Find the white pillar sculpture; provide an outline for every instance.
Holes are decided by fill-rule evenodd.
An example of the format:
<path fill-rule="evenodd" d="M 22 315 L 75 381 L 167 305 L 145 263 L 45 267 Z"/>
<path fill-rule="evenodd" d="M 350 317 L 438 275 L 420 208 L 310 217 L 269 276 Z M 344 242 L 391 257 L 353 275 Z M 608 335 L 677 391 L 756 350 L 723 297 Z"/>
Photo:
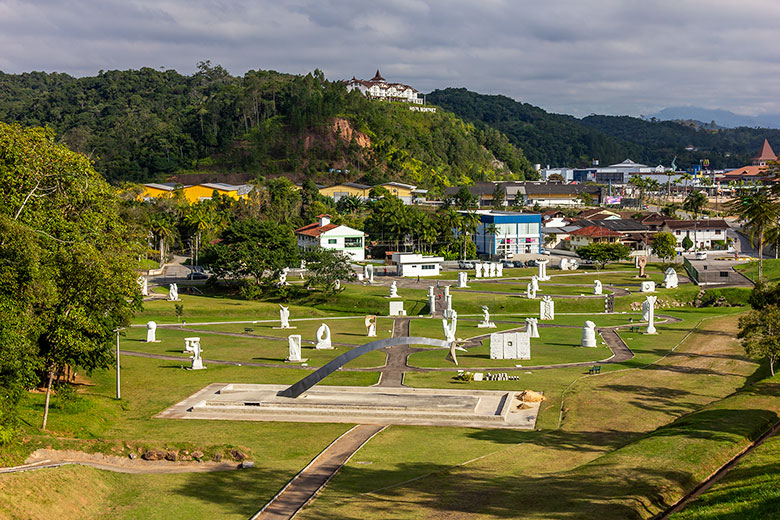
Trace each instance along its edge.
<path fill-rule="evenodd" d="M 429 312 L 431 315 L 435 314 L 436 310 L 436 299 L 435 295 L 429 293 L 428 298 Z"/>
<path fill-rule="evenodd" d="M 450 297 L 450 287 L 451 286 L 448 285 L 444 286 L 444 297 L 445 299 L 449 297 Z"/>
<path fill-rule="evenodd" d="M 288 349 L 289 347 L 287 362 L 302 362 L 301 353 L 301 335 L 288 335 Z"/>
<path fill-rule="evenodd" d="M 397 287 L 397 282 L 393 281 L 389 289 L 389 298 L 399 298 Z"/>
<path fill-rule="evenodd" d="M 648 326 L 645 334 L 658 334 L 654 325 L 654 305 L 657 299 L 657 296 L 648 296 L 646 300 L 648 309 Z"/>
<path fill-rule="evenodd" d="M 503 276 L 503 264 L 499 262 L 496 266 L 496 276 L 500 278 L 501 277 Z"/>
<path fill-rule="evenodd" d="M 191 360 L 191 370 L 199 370 L 205 368 L 202 363 L 202 359 L 201 357 L 202 351 L 200 343 L 200 338 L 191 338 L 185 338 L 185 342 L 188 339 L 192 340 L 187 347 L 185 347 L 188 351 L 192 353 Z"/>
<path fill-rule="evenodd" d="M 555 315 L 554 312 L 554 302 L 551 296 L 543 296 L 540 305 L 540 320 L 554 320 Z"/>
<path fill-rule="evenodd" d="M 530 299 L 536 299 L 536 291 L 532 282 L 528 282 L 527 287 L 527 297 Z"/>
<path fill-rule="evenodd" d="M 481 278 L 482 276 L 482 264 L 480 263 L 475 263 L 475 278 Z"/>
<path fill-rule="evenodd" d="M 139 276 L 137 280 L 142 296 L 147 296 L 149 295 L 148 288 L 148 280 L 147 278 L 143 276 Z"/>
<path fill-rule="evenodd" d="M 153 321 L 148 321 L 147 324 L 147 333 L 146 342 L 151 343 L 158 342 L 156 339 L 156 332 L 157 324 Z"/>
<path fill-rule="evenodd" d="M 674 268 L 670 267 L 665 271 L 664 286 L 666 289 L 673 288 L 677 288 L 679 283 L 678 276 Z"/>
<path fill-rule="evenodd" d="M 452 308 L 452 296 L 451 295 L 445 297 L 445 307 L 443 311 L 443 313 L 444 317 L 449 318 L 452 316 L 455 311 Z"/>
<path fill-rule="evenodd" d="M 364 321 L 367 332 L 367 337 L 376 337 L 376 315 L 370 315 L 366 316 Z"/>
<path fill-rule="evenodd" d="M 642 303 L 642 321 L 647 322 L 649 321 L 649 304 L 647 300 L 643 302 Z"/>
<path fill-rule="evenodd" d="M 366 264 L 364 267 L 364 280 L 369 282 L 367 283 L 374 283 L 374 268 L 373 264 Z"/>
<path fill-rule="evenodd" d="M 539 290 L 539 279 L 537 275 L 533 275 L 531 278 L 531 282 L 533 287 L 534 292 L 538 292 Z"/>
<path fill-rule="evenodd" d="M 316 338 L 317 342 L 315 347 L 317 350 L 326 349 L 333 349 L 331 341 L 331 332 L 328 326 L 324 322 L 318 329 L 316 334 Z"/>
<path fill-rule="evenodd" d="M 526 318 L 526 326 L 527 332 L 530 338 L 540 338 L 538 330 L 538 321 L 536 318 L 532 318 L 528 317 L 530 318 Z"/>
<path fill-rule="evenodd" d="M 581 345 L 583 347 L 596 347 L 595 324 L 591 321 L 586 321 L 584 328 L 583 326 Z"/>
<path fill-rule="evenodd" d="M 493 262 L 491 262 L 487 265 L 489 265 L 489 275 L 491 278 L 496 276 L 496 264 Z"/>
<path fill-rule="evenodd" d="M 485 305 L 482 306 L 483 317 L 483 321 L 477 325 L 479 329 L 480 328 L 495 328 L 496 324 L 490 321 L 490 317 L 489 308 Z"/>
<path fill-rule="evenodd" d="M 288 308 L 281 305 L 279 305 L 280 309 L 280 320 L 281 322 L 280 329 L 289 329 L 294 328 L 289 325 L 289 319 L 290 313 Z"/>
<path fill-rule="evenodd" d="M 429 286 L 428 291 L 428 297 L 434 297 L 435 295 L 435 290 L 433 286 Z"/>
<path fill-rule="evenodd" d="M 457 317 L 457 313 L 453 313 L 451 319 L 443 318 L 442 321 L 443 329 L 445 337 L 445 341 L 450 342 L 455 342 L 456 340 Z"/>
<path fill-rule="evenodd" d="M 458 273 L 458 288 L 467 288 L 467 273 L 464 271 L 462 271 Z"/>
<path fill-rule="evenodd" d="M 546 281 L 550 279 L 547 275 L 546 272 L 546 266 L 549 261 L 550 260 L 540 260 L 542 261 L 537 261 L 539 272 L 538 277 L 540 281 Z"/>
<path fill-rule="evenodd" d="M 598 280 L 594 280 L 594 286 L 593 291 L 594 289 L 594 295 L 602 295 L 603 291 L 602 283 Z"/>

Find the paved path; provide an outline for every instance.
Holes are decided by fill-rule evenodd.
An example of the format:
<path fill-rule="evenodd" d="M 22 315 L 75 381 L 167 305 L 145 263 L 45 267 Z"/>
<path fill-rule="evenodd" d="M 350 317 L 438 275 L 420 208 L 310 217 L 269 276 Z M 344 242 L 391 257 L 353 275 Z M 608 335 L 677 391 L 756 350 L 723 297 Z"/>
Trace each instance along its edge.
<path fill-rule="evenodd" d="M 361 446 L 382 430 L 385 426 L 377 425 L 358 425 L 345 433 L 324 450 L 306 467 L 287 484 L 278 495 L 273 498 L 260 512 L 253 516 L 251 520 L 283 520 L 290 519 L 316 495 Z"/>
<path fill-rule="evenodd" d="M 399 387 L 403 386 L 403 373 L 408 370 L 407 361 L 409 355 L 419 350 L 407 345 L 397 345 L 383 349 L 387 356 L 386 364 L 381 370 L 381 377 L 378 386 L 385 387 Z M 410 324 L 410 318 L 397 318 L 394 320 L 393 333 L 393 337 L 398 337 L 409 336 Z"/>

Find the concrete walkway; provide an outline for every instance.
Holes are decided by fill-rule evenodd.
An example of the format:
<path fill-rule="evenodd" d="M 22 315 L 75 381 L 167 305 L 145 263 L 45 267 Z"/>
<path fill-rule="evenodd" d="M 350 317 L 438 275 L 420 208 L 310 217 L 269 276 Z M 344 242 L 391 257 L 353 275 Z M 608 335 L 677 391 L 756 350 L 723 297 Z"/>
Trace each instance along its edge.
<path fill-rule="evenodd" d="M 377 425 L 357 425 L 341 436 L 324 450 L 307 466 L 297 475 L 265 506 L 251 520 L 284 520 L 293 518 L 330 480 L 335 474 L 352 456 L 363 445 L 382 430 L 385 426 Z"/>
<path fill-rule="evenodd" d="M 386 387 L 399 387 L 403 386 L 403 373 L 408 370 L 407 361 L 409 355 L 419 350 L 407 345 L 397 345 L 383 349 L 387 356 L 387 360 L 385 365 L 381 370 L 381 375 L 380 380 L 377 386 Z M 410 326 L 410 318 L 397 318 L 394 320 L 393 333 L 393 337 L 400 337 L 409 336 Z"/>

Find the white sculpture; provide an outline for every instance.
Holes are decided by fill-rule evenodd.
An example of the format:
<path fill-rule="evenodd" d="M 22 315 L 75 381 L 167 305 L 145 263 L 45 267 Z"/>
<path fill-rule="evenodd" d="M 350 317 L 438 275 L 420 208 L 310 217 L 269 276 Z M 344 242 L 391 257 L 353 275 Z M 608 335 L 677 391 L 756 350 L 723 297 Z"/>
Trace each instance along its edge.
<path fill-rule="evenodd" d="M 335 290 L 340 290 L 341 288 L 340 280 L 338 278 L 335 282 Z"/>
<path fill-rule="evenodd" d="M 531 284 L 532 282 L 534 292 L 538 292 L 539 290 L 539 280 L 538 276 L 534 275 L 531 278 Z"/>
<path fill-rule="evenodd" d="M 540 281 L 546 281 L 550 279 L 550 278 L 546 273 L 546 266 L 549 261 L 550 260 L 537 260 L 538 267 L 539 271 L 538 277 Z"/>
<path fill-rule="evenodd" d="M 527 287 L 527 297 L 530 299 L 535 299 L 536 297 L 536 291 L 532 282 L 528 282 Z"/>
<path fill-rule="evenodd" d="M 679 282 L 677 273 L 673 267 L 669 267 L 665 272 L 664 287 L 668 289 L 671 288 L 677 288 Z"/>
<path fill-rule="evenodd" d="M 458 273 L 458 288 L 467 288 L 467 273 L 464 271 L 462 271 Z"/>
<path fill-rule="evenodd" d="M 156 332 L 157 324 L 153 321 L 148 321 L 147 324 L 147 333 L 146 342 L 149 343 L 158 342 L 156 339 Z"/>
<path fill-rule="evenodd" d="M 149 295 L 148 290 L 148 280 L 147 278 L 143 276 L 139 276 L 137 280 L 142 296 L 147 296 Z"/>
<path fill-rule="evenodd" d="M 444 297 L 445 299 L 449 297 L 450 297 L 450 287 L 451 286 L 448 285 L 444 286 Z"/>
<path fill-rule="evenodd" d="M 483 267 L 481 263 L 475 263 L 475 277 L 477 278 L 481 278 L 482 276 L 482 267 Z"/>
<path fill-rule="evenodd" d="M 540 338 L 538 330 L 538 321 L 536 318 L 532 318 L 528 317 L 530 318 L 526 318 L 526 327 L 529 338 Z"/>
<path fill-rule="evenodd" d="M 645 302 L 642 302 L 642 321 L 649 321 L 649 305 L 647 301 L 643 301 Z"/>
<path fill-rule="evenodd" d="M 595 280 L 594 283 L 594 295 L 602 295 L 603 291 L 602 284 L 599 280 Z"/>
<path fill-rule="evenodd" d="M 496 276 L 496 264 L 492 262 L 488 264 L 489 266 L 489 277 L 491 277 L 491 278 Z"/>
<path fill-rule="evenodd" d="M 288 341 L 289 353 L 286 361 L 291 362 L 302 362 L 301 353 L 301 335 L 288 335 Z"/>
<path fill-rule="evenodd" d="M 178 288 L 176 283 L 172 283 L 169 287 L 169 301 L 180 301 L 178 294 Z"/>
<path fill-rule="evenodd" d="M 193 352 L 196 345 L 200 346 L 200 337 L 187 337 L 183 339 L 185 340 L 185 344 L 184 353 Z"/>
<path fill-rule="evenodd" d="M 442 320 L 442 324 L 445 337 L 445 341 L 452 343 L 456 341 L 457 315 L 458 314 L 453 312 L 451 319 L 443 318 Z"/>
<path fill-rule="evenodd" d="M 192 350 L 191 365 L 190 370 L 198 370 L 205 369 L 202 362 L 201 355 L 202 352 L 199 340 L 192 344 Z"/>
<path fill-rule="evenodd" d="M 435 296 L 435 290 L 433 286 L 429 286 L 428 290 L 428 294 L 429 298 Z"/>
<path fill-rule="evenodd" d="M 435 295 L 431 294 L 429 294 L 428 298 L 429 312 L 431 315 L 435 314 L 436 310 L 436 299 Z"/>
<path fill-rule="evenodd" d="M 393 281 L 389 289 L 389 298 L 399 298 L 397 287 L 397 282 Z"/>
<path fill-rule="evenodd" d="M 374 268 L 373 264 L 366 264 L 364 267 L 364 279 L 369 283 L 373 283 L 374 281 Z"/>
<path fill-rule="evenodd" d="M 501 263 L 497 263 L 496 268 L 496 276 L 500 278 L 501 277 L 503 276 L 503 264 Z"/>
<path fill-rule="evenodd" d="M 445 318 L 451 318 L 454 312 L 455 312 L 452 307 L 452 296 L 451 295 L 445 297 L 445 304 L 444 302 L 445 307 L 443 311 L 443 314 Z"/>
<path fill-rule="evenodd" d="M 540 305 L 540 320 L 554 320 L 555 315 L 554 310 L 554 302 L 551 296 L 543 296 Z"/>
<path fill-rule="evenodd" d="M 646 299 L 648 316 L 647 317 L 648 327 L 647 325 L 646 334 L 658 334 L 654 325 L 654 304 L 656 303 L 657 297 L 655 296 L 648 296 Z"/>
<path fill-rule="evenodd" d="M 376 315 L 370 315 L 366 316 L 364 321 L 367 332 L 367 337 L 376 337 Z"/>
<path fill-rule="evenodd" d="M 578 267 L 578 263 L 576 259 L 563 258 L 561 261 L 560 265 L 560 269 L 563 270 L 576 270 Z"/>
<path fill-rule="evenodd" d="M 315 346 L 316 350 L 327 349 L 333 349 L 331 341 L 331 332 L 328 326 L 324 322 L 318 329 L 316 333 L 316 338 L 317 342 Z"/>
<path fill-rule="evenodd" d="M 277 285 L 280 286 L 285 286 L 289 285 L 287 281 L 288 268 L 284 268 L 280 274 L 279 277 L 279 281 Z"/>
<path fill-rule="evenodd" d="M 581 345 L 583 347 L 596 347 L 595 324 L 591 321 L 586 321 L 584 328 L 583 326 Z"/>
<path fill-rule="evenodd" d="M 294 328 L 289 325 L 289 319 L 290 313 L 288 308 L 281 305 L 279 305 L 280 309 L 280 319 L 281 323 L 280 328 L 283 329 L 289 329 Z"/>
<path fill-rule="evenodd" d="M 490 359 L 531 359 L 530 342 L 530 335 L 526 332 L 513 332 L 511 333 L 495 333 L 490 335 Z"/>
<path fill-rule="evenodd" d="M 640 292 L 644 293 L 647 292 L 654 292 L 656 288 L 655 286 L 655 282 L 651 281 L 642 281 L 641 284 L 640 288 Z"/>
<path fill-rule="evenodd" d="M 389 304 L 389 316 L 405 316 L 406 312 L 403 307 L 404 307 L 403 301 L 390 301 Z"/>
<path fill-rule="evenodd" d="M 490 317 L 489 308 L 485 305 L 482 306 L 483 317 L 483 321 L 478 324 L 478 328 L 495 328 L 496 324 L 490 321 Z"/>

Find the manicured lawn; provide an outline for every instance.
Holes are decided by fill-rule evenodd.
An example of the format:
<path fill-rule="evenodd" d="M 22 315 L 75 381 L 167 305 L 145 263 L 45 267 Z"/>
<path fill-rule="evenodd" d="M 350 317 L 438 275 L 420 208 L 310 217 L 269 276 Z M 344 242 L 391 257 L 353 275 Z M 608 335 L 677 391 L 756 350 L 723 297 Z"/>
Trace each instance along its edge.
<path fill-rule="evenodd" d="M 780 281 L 780 260 L 772 258 L 765 258 L 763 261 L 763 275 L 767 280 L 775 282 Z M 750 279 L 754 281 L 757 280 L 758 274 L 758 261 L 737 265 L 735 269 L 741 272 Z"/>

